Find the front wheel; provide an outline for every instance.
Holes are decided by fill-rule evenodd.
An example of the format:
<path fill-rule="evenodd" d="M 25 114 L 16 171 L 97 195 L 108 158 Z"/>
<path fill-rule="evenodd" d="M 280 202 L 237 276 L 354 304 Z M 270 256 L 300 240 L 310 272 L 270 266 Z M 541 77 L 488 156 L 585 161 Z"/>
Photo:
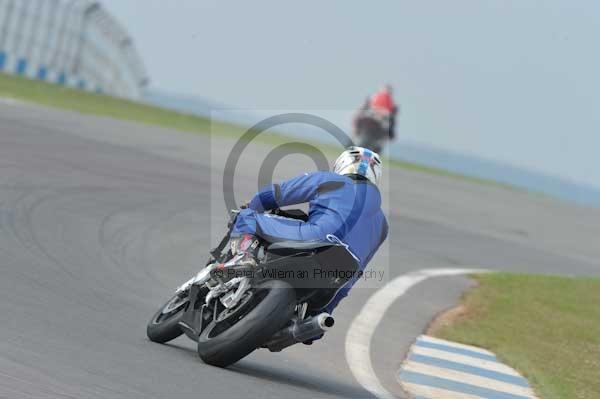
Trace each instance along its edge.
<path fill-rule="evenodd" d="M 165 343 L 174 339 L 181 335 L 183 332 L 178 324 L 184 314 L 190 299 L 186 296 L 182 297 L 179 295 L 175 295 L 153 316 L 147 326 L 147 335 L 150 340 L 159 343 Z"/>
<path fill-rule="evenodd" d="M 223 311 L 216 320 L 210 323 L 198 338 L 198 353 L 204 362 L 213 366 L 226 367 L 236 362 L 264 344 L 292 318 L 296 303 L 295 291 L 289 284 L 279 280 L 269 280 L 248 291 L 248 296 L 246 300 L 241 300 L 240 311 L 228 310 Z M 231 312 L 230 315 L 222 315 L 226 312 Z"/>

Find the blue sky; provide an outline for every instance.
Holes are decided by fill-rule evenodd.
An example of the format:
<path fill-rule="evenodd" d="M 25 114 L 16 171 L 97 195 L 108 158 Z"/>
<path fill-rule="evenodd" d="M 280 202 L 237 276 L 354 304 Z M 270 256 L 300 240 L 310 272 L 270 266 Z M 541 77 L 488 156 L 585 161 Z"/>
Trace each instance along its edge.
<path fill-rule="evenodd" d="M 353 109 L 372 91 L 386 81 L 394 84 L 403 112 L 398 132 L 405 139 L 512 163 L 600 187 L 600 73 L 600 56 L 598 50 L 600 3 L 592 1 L 515 0 L 393 1 L 368 2 L 324 1 L 283 2 L 279 1 L 119 0 L 103 0 L 103 4 L 128 27 L 147 65 L 154 87 L 173 92 L 196 95 L 236 108 L 269 109 Z"/>

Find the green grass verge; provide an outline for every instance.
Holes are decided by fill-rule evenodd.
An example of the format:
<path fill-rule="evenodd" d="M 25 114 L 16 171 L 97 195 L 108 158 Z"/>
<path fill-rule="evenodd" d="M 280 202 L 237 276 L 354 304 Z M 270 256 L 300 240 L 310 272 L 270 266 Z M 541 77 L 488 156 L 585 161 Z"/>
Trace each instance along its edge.
<path fill-rule="evenodd" d="M 450 324 L 441 327 L 433 334 L 441 338 L 486 348 L 494 352 L 507 363 L 525 375 L 543 399 L 582 399 L 600 398 L 600 278 L 568 278 L 552 276 L 503 274 L 475 275 L 479 285 L 467 293 L 462 301 L 466 309 Z"/>
<path fill-rule="evenodd" d="M 156 125 L 186 131 L 205 133 L 209 131 L 210 123 L 208 119 L 180 113 L 131 101 L 116 98 L 104 95 L 81 91 L 42 82 L 4 74 L 0 74 L 0 96 L 13 98 L 58 108 L 62 108 L 88 114 L 92 114 Z"/>
<path fill-rule="evenodd" d="M 207 118 L 181 113 L 153 106 L 103 95 L 81 91 L 15 76 L 0 73 L 0 97 L 8 97 L 53 107 L 62 108 L 88 114 L 104 116 L 154 125 L 190 132 L 205 134 L 213 133 L 232 138 L 239 138 L 248 128 L 233 124 L 211 121 Z M 408 170 L 460 179 L 479 183 L 499 185 L 514 188 L 509 186 L 482 179 L 470 177 L 440 169 L 397 160 L 388 160 L 387 166 L 397 167 Z M 289 143 L 291 138 L 280 134 L 265 133 L 258 136 L 257 141 L 274 145 Z M 318 143 L 318 149 L 331 156 L 337 155 L 341 149 L 337 146 Z"/>

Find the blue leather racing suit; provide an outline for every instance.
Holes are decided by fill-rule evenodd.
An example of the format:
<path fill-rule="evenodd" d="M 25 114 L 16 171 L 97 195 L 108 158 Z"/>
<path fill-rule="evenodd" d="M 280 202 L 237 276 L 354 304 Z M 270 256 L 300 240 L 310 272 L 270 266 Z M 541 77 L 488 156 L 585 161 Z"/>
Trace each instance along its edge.
<path fill-rule="evenodd" d="M 362 272 L 388 235 L 388 225 L 381 208 L 381 197 L 378 188 L 367 180 L 358 180 L 331 172 L 315 172 L 305 174 L 278 184 L 273 184 L 264 188 L 253 197 L 247 209 L 243 209 L 238 216 L 231 237 L 238 237 L 243 234 L 251 234 L 259 236 L 269 242 L 293 240 L 300 241 L 326 241 L 343 243 L 357 261 Z M 307 222 L 263 213 L 264 210 L 309 202 L 309 218 Z M 358 278 L 358 275 L 342 288 L 324 310 L 330 313 L 347 294 Z"/>

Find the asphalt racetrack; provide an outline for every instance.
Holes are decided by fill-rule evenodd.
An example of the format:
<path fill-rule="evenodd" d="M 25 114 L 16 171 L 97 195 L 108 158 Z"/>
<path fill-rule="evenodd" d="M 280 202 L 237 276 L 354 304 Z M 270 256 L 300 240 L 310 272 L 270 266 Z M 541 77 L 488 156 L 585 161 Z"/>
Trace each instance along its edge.
<path fill-rule="evenodd" d="M 167 345 L 152 344 L 145 336 L 145 323 L 176 287 L 196 272 L 223 231 L 226 219 L 221 182 L 222 165 L 234 140 L 186 133 L 3 101 L 0 107 L 0 398 L 308 398 L 367 398 L 373 396 L 356 381 L 346 359 L 344 347 L 347 328 L 368 298 L 389 280 L 413 270 L 428 268 L 481 268 L 575 275 L 600 275 L 600 210 L 570 205 L 542 196 L 505 188 L 396 169 L 384 171 L 383 195 L 391 228 L 388 243 L 370 265 L 373 270 L 385 270 L 383 281 L 362 281 L 335 312 L 336 326 L 324 339 L 309 347 L 298 345 L 275 355 L 261 349 L 227 370 L 206 366 L 197 356 L 194 343 L 183 337 Z M 388 309 L 371 342 L 370 355 L 374 370 L 387 390 L 401 396 L 395 376 L 405 351 L 434 315 L 455 303 L 469 283 L 465 277 L 433 278 L 415 287 Z M 249 198 L 257 186 L 256 172 L 269 147 L 260 143 L 245 153 L 236 172 L 236 193 L 240 199 Z M 290 177 L 312 166 L 299 154 L 279 163 L 275 177 Z"/>

